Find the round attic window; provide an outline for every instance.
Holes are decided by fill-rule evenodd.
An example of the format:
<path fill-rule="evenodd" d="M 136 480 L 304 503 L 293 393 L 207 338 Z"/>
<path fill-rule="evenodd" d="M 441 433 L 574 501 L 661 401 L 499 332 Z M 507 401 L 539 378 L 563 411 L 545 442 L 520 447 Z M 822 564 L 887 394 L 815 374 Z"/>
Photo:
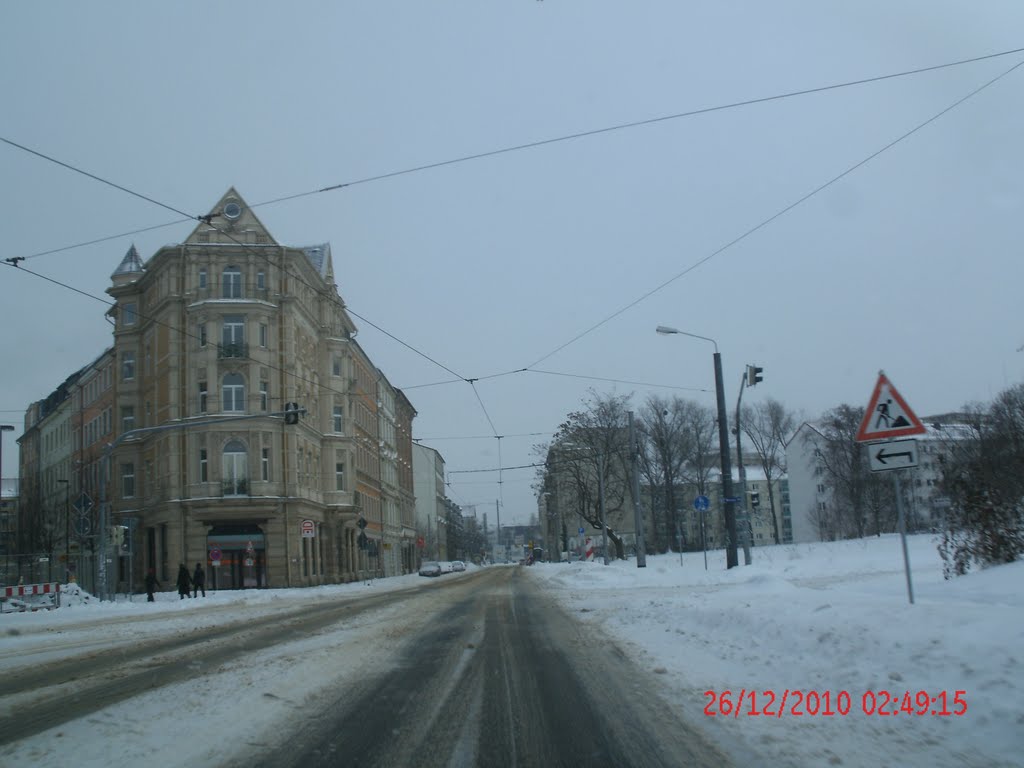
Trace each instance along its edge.
<path fill-rule="evenodd" d="M 233 220 L 238 219 L 241 214 L 241 207 L 236 201 L 231 201 L 226 203 L 223 209 L 223 215 L 227 218 Z"/>

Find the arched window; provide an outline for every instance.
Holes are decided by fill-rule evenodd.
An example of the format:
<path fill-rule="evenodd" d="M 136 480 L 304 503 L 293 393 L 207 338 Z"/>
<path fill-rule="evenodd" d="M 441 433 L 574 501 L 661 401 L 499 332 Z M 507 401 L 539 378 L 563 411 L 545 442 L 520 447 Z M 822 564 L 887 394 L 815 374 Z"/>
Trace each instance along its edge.
<path fill-rule="evenodd" d="M 222 411 L 227 412 L 245 412 L 245 385 L 243 377 L 239 374 L 235 373 L 229 373 L 223 377 L 222 384 Z"/>
<path fill-rule="evenodd" d="M 235 266 L 229 266 L 225 268 L 222 277 L 222 296 L 225 298 L 242 298 L 242 274 L 239 268 Z"/>
<path fill-rule="evenodd" d="M 225 496 L 236 496 L 248 494 L 247 481 L 247 453 L 244 444 L 237 440 L 232 440 L 225 445 L 222 458 L 222 469 L 223 491 Z"/>

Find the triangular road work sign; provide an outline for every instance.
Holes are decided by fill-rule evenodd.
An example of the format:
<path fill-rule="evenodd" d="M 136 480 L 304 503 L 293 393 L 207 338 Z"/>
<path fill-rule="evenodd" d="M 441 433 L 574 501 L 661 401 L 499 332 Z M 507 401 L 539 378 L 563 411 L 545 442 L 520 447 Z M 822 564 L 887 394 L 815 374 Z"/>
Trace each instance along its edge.
<path fill-rule="evenodd" d="M 859 442 L 874 441 L 925 433 L 926 429 L 903 398 L 893 386 L 884 373 L 880 372 L 876 386 L 855 439 Z"/>

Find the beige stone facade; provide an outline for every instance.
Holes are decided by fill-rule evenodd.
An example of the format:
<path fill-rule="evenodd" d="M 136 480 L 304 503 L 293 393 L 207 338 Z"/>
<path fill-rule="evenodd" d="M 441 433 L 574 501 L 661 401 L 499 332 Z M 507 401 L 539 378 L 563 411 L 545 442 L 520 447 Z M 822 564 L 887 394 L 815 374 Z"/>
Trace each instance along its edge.
<path fill-rule="evenodd" d="M 205 566 L 208 588 L 303 586 L 351 580 L 401 569 L 402 556 L 388 568 L 388 539 L 399 553 L 410 548 L 412 536 L 404 525 L 412 496 L 412 474 L 399 471 L 400 457 L 411 456 L 412 405 L 387 382 L 355 340 L 356 328 L 336 290 L 329 245 L 300 248 L 279 245 L 233 188 L 213 207 L 209 225 L 201 222 L 185 242 L 160 249 L 145 264 L 131 251 L 114 274 L 108 292 L 116 302 L 114 339 L 117 445 L 111 460 L 111 523 L 135 517 L 135 583 L 151 565 L 161 580 L 172 581 L 179 563 Z M 306 410 L 297 424 L 287 425 L 281 415 L 290 402 Z M 124 415 L 132 414 L 134 429 L 164 428 L 124 439 Z"/>

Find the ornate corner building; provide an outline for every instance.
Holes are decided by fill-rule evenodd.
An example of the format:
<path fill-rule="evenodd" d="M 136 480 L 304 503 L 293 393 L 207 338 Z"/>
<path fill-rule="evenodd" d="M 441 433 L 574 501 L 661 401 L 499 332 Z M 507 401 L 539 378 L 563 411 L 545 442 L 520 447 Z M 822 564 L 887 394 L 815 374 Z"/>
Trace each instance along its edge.
<path fill-rule="evenodd" d="M 86 488 L 102 482 L 94 451 L 81 459 L 73 494 L 105 495 L 110 503 L 106 521 L 129 538 L 116 552 L 108 584 L 138 584 L 151 566 L 164 584 L 172 580 L 180 564 L 205 566 L 208 587 L 215 589 L 302 586 L 413 572 L 416 564 L 411 428 L 416 411 L 401 391 L 394 388 L 356 341 L 357 330 L 336 288 L 330 246 L 294 247 L 279 245 L 232 187 L 183 243 L 165 246 L 144 263 L 133 245 L 112 276 L 112 382 L 107 398 L 112 415 L 102 427 L 101 443 L 116 446 L 109 454 L 106 489 Z M 305 410 L 295 424 L 288 424 L 282 415 L 291 402 Z M 86 451 L 84 429 L 75 429 L 73 451 Z"/>

